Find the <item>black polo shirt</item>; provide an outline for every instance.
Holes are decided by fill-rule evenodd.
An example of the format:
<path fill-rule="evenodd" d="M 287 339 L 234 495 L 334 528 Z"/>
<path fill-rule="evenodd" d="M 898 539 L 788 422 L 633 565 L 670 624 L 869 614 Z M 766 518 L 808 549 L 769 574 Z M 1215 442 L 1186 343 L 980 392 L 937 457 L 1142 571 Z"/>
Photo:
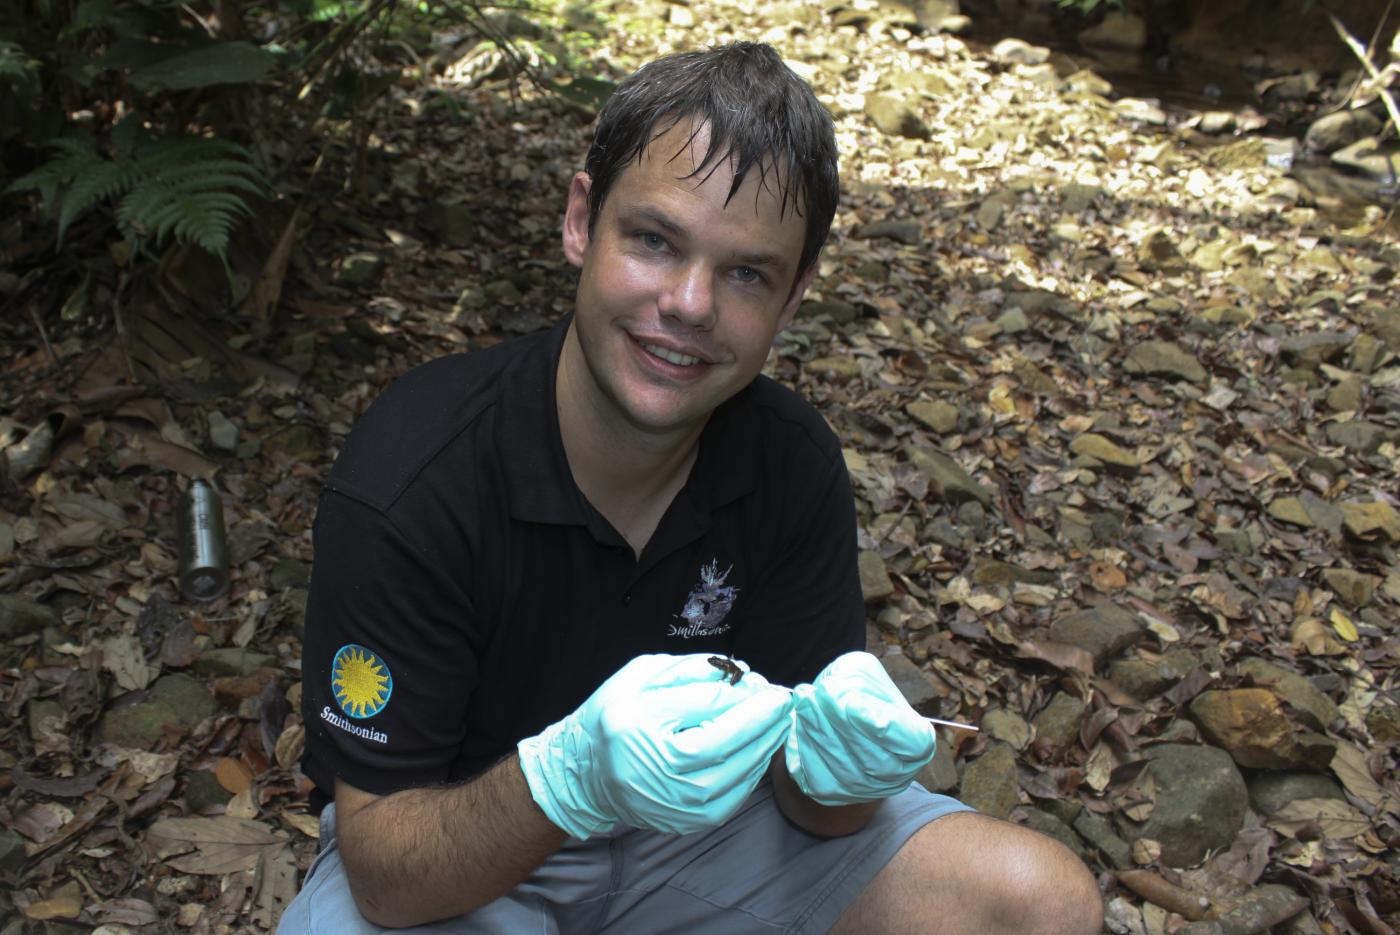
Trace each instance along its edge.
<path fill-rule="evenodd" d="M 778 684 L 809 682 L 835 655 L 864 646 L 864 611 L 858 577 L 853 496 L 837 439 L 818 414 L 794 393 L 761 376 L 715 411 L 703 432 L 694 468 L 638 560 L 622 536 L 586 501 L 569 472 L 558 425 L 553 382 L 568 319 L 549 330 L 475 353 L 447 356 L 417 368 L 394 383 L 358 422 L 327 480 L 314 526 L 315 555 L 303 655 L 307 774 L 329 795 L 335 777 L 375 794 L 473 776 L 579 705 L 604 679 L 638 654 L 728 652 Z"/>

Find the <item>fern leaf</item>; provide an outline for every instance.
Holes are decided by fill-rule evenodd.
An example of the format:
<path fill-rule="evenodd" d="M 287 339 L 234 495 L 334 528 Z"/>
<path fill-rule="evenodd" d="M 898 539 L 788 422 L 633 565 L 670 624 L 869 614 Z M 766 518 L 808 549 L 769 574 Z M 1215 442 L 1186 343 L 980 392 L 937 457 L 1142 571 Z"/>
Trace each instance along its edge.
<path fill-rule="evenodd" d="M 112 161 L 96 159 L 76 178 L 63 194 L 58 223 L 58 243 L 62 243 L 66 230 L 74 219 L 95 204 L 120 194 L 130 188 L 141 176 L 140 165 L 127 160 Z"/>

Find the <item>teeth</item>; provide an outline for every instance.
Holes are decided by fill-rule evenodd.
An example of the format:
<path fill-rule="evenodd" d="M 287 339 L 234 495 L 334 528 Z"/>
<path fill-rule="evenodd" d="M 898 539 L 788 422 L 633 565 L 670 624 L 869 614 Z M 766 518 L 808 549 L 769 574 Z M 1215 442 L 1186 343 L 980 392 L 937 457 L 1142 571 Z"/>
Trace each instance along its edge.
<path fill-rule="evenodd" d="M 678 353 L 656 345 L 643 345 L 648 352 L 678 366 L 690 366 L 700 362 L 699 358 Z"/>

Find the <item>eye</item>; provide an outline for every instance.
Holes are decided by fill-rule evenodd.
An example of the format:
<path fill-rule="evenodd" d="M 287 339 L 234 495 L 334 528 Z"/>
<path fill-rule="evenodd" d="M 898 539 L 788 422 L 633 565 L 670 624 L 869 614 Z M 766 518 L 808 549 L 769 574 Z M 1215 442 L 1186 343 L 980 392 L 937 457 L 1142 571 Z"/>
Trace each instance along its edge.
<path fill-rule="evenodd" d="M 638 236 L 642 245 L 649 250 L 658 251 L 665 249 L 667 247 L 667 243 L 663 237 L 652 232 L 641 232 Z"/>
<path fill-rule="evenodd" d="M 733 274 L 738 281 L 743 284 L 762 284 L 765 280 L 764 274 L 751 267 L 744 266 L 736 268 Z"/>

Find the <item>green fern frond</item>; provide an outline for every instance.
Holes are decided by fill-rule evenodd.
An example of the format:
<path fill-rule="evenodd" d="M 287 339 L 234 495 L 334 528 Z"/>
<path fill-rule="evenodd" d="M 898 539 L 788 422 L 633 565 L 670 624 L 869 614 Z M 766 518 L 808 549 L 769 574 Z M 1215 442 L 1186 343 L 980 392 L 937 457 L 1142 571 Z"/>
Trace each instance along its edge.
<path fill-rule="evenodd" d="M 95 204 L 108 200 L 127 190 L 140 179 L 142 174 L 139 162 L 132 160 L 104 160 L 99 158 L 84 167 L 84 171 L 73 179 L 63 195 L 58 220 L 58 243 L 62 242 L 65 234 L 72 221 Z"/>

